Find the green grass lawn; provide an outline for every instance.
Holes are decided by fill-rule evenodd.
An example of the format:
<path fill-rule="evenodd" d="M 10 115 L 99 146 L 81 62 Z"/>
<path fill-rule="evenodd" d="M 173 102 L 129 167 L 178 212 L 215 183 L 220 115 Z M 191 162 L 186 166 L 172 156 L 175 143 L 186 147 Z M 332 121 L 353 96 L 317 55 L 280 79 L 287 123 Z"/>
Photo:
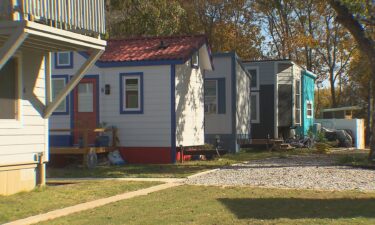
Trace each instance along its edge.
<path fill-rule="evenodd" d="M 130 164 L 123 166 L 99 166 L 94 169 L 89 169 L 78 166 L 70 166 L 63 168 L 53 168 L 49 167 L 47 170 L 47 177 L 54 178 L 74 178 L 81 177 L 79 178 L 96 177 L 116 178 L 127 177 L 138 177 L 145 178 L 143 177 L 158 178 L 182 178 L 199 172 L 237 163 L 245 161 L 273 157 L 287 157 L 288 155 L 303 154 L 311 154 L 312 150 L 303 149 L 299 149 L 291 151 L 281 152 L 277 152 L 263 151 L 247 149 L 248 150 L 243 150 L 237 154 L 227 154 L 220 158 L 215 158 L 214 160 L 196 161 L 186 161 L 182 164 L 178 163 L 174 164 L 152 165 L 138 165 Z"/>
<path fill-rule="evenodd" d="M 51 221 L 46 222 L 43 224 L 89 224 L 93 225 L 99 224 L 200 224 L 307 224 L 375 224 L 375 192 L 370 193 L 356 192 L 329 192 L 302 190 L 268 189 L 244 187 L 229 187 L 182 186 L 166 190 L 122 201 L 98 208 L 67 216 Z"/>
<path fill-rule="evenodd" d="M 336 153 L 338 164 L 341 165 L 357 167 L 370 168 L 375 169 L 375 165 L 374 163 L 369 161 L 368 159 L 369 151 L 365 150 L 352 150 L 354 151 L 350 151 L 342 153 Z"/>
<path fill-rule="evenodd" d="M 122 193 L 136 190 L 160 184 L 156 182 L 136 182 L 114 181 L 95 181 L 91 182 L 82 182 L 65 185 L 55 186 L 49 186 L 42 188 L 33 190 L 35 191 L 16 194 L 11 196 L 0 196 L 0 224 L 7 222 L 50 211 L 56 209 L 62 208 L 93 200 L 111 196 Z"/>

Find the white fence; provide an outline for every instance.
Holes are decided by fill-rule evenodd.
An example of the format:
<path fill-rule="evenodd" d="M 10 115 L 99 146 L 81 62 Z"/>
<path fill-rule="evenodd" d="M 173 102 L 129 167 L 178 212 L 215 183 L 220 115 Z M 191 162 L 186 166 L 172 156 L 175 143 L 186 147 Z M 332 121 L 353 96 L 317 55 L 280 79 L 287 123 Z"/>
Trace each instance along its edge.
<path fill-rule="evenodd" d="M 364 149 L 365 147 L 365 121 L 362 119 L 317 119 L 316 118 L 315 123 L 319 123 L 324 127 L 330 129 L 348 129 L 352 131 L 355 138 L 355 145 L 354 147 L 358 149 Z"/>

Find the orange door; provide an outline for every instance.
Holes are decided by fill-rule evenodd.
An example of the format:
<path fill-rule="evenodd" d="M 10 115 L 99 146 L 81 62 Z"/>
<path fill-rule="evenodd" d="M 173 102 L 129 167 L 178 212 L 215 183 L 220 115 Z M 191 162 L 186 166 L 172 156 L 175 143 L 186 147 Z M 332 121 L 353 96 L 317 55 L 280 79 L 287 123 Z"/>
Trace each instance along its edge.
<path fill-rule="evenodd" d="M 74 90 L 74 116 L 73 120 L 75 129 L 89 129 L 88 136 L 88 144 L 91 145 L 95 144 L 96 135 L 93 131 L 98 125 L 98 86 L 97 79 L 93 78 L 83 78 Z M 74 134 L 74 143 L 79 145 L 79 139 L 84 139 L 84 134 L 77 130 Z"/>

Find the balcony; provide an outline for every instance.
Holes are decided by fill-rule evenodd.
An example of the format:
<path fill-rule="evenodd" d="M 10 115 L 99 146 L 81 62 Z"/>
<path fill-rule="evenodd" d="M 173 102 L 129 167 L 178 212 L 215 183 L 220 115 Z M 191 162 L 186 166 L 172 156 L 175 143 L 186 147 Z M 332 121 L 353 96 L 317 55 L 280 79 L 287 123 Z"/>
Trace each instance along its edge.
<path fill-rule="evenodd" d="M 105 34 L 105 5 L 104 0 L 2 0 L 0 3 L 0 21 L 31 21 L 42 24 L 59 29 L 87 35 L 90 36 L 98 36 L 101 34 Z"/>

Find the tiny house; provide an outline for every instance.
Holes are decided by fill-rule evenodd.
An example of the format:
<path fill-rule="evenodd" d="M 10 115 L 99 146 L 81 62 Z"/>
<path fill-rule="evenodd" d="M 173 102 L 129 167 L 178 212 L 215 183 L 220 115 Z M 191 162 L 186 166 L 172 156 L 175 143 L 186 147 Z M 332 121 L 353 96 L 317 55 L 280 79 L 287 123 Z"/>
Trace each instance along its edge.
<path fill-rule="evenodd" d="M 83 75 L 103 52 L 106 45 L 106 41 L 100 40 L 100 35 L 105 33 L 105 15 L 104 0 L 89 1 L 77 0 L 41 0 L 37 1 L 25 0 L 1 0 L 0 5 L 0 110 L 0 195 L 9 195 L 17 192 L 32 190 L 37 184 L 43 185 L 45 181 L 45 163 L 49 161 L 48 132 L 48 118 L 55 109 L 81 79 Z M 81 64 L 76 73 L 72 74 L 71 80 L 52 100 L 51 89 L 51 70 L 50 65 L 51 59 L 50 52 L 85 51 L 90 52 L 90 57 Z M 95 21 L 83 16 L 85 13 L 90 14 Z"/>
<path fill-rule="evenodd" d="M 50 129 L 75 129 L 79 127 L 96 127 L 103 123 L 117 128 L 119 143 L 118 147 L 124 159 L 129 163 L 172 163 L 176 161 L 176 148 L 183 146 L 197 146 L 204 145 L 204 106 L 203 71 L 212 69 L 211 56 L 206 36 L 148 37 L 117 40 L 110 40 L 105 52 L 92 69 L 88 71 L 78 86 L 64 102 L 54 113 L 50 121 Z M 64 87 L 70 78 L 86 59 L 86 53 L 70 52 L 55 53 L 53 72 L 53 82 L 55 91 Z M 52 146 L 71 146 L 79 144 L 73 133 L 51 133 L 50 140 Z"/>
<path fill-rule="evenodd" d="M 205 131 L 206 143 L 215 144 L 219 141 L 223 148 L 233 153 L 238 152 L 241 139 L 249 140 L 250 134 L 250 89 L 251 77 L 234 51 L 226 53 L 220 53 L 214 54 L 213 59 L 215 67 L 215 71 L 207 71 L 205 74 Z"/>
<path fill-rule="evenodd" d="M 253 139 L 259 139 L 272 138 L 270 139 L 289 138 L 293 131 L 305 136 L 312 125 L 314 116 L 314 86 L 316 75 L 302 68 L 292 61 L 288 60 L 264 60 L 260 61 L 247 61 L 243 63 L 252 77 L 251 84 L 251 133 Z"/>

